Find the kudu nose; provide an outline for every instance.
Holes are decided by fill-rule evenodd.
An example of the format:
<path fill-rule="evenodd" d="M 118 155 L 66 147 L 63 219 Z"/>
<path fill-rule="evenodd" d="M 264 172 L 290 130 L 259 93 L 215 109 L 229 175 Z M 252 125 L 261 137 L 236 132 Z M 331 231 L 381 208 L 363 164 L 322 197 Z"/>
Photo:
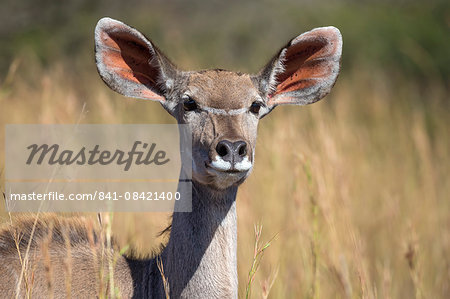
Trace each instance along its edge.
<path fill-rule="evenodd" d="M 232 142 L 227 140 L 222 140 L 217 144 L 216 149 L 217 154 L 225 161 L 232 163 L 237 163 L 241 161 L 242 161 L 243 157 L 245 157 L 247 153 L 247 143 L 243 141 Z"/>

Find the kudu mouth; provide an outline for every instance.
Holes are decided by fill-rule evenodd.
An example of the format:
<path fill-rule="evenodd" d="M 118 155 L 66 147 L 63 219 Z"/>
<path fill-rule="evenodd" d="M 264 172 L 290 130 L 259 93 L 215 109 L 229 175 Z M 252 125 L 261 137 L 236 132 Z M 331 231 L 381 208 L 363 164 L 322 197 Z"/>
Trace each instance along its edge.
<path fill-rule="evenodd" d="M 214 160 L 208 163 L 204 163 L 207 169 L 212 169 L 218 172 L 232 174 L 247 173 L 252 167 L 253 166 L 251 161 L 246 157 L 243 158 L 242 161 L 233 163 L 226 161 L 225 161 L 219 157 L 216 157 L 216 160 Z"/>

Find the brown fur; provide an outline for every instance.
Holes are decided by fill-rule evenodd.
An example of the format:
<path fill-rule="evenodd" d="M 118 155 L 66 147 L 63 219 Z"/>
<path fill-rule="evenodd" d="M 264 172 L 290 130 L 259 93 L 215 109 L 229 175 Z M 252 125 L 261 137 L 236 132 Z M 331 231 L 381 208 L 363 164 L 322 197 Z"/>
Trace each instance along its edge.
<path fill-rule="evenodd" d="M 0 255 L 2 259 L 0 266 L 1 281 L 0 288 L 0 295 L 8 297 L 15 297 L 15 292 L 29 245 L 28 264 L 24 272 L 19 298 L 24 297 L 28 292 L 33 297 L 51 297 L 53 290 L 70 290 L 71 296 L 75 298 L 86 298 L 94 294 L 108 294 L 107 285 L 108 263 L 113 258 L 117 259 L 114 271 L 114 275 L 118 282 L 116 283 L 122 294 L 131 296 L 132 290 L 128 286 L 132 286 L 132 280 L 126 257 L 114 256 L 113 249 L 118 247 L 113 244 L 111 250 L 107 250 L 106 241 L 102 234 L 102 229 L 94 220 L 83 217 L 63 217 L 52 214 L 40 214 L 35 224 L 36 215 L 21 216 L 13 218 L 12 224 L 5 224 L 0 229 Z M 69 297 L 67 293 L 63 294 L 59 291 L 53 294 L 57 298 Z M 80 273 L 89 279 L 80 278 Z M 103 269 L 104 277 L 100 276 Z"/>
<path fill-rule="evenodd" d="M 210 71 L 196 72 L 190 75 L 189 80 L 189 88 L 195 95 L 195 100 L 201 104 L 213 108 L 218 108 L 227 110 L 245 108 L 250 106 L 253 101 L 257 100 L 258 94 L 254 92 L 255 87 L 249 75 L 223 70 L 208 70 Z M 197 90 L 202 92 L 196 92 Z"/>
<path fill-rule="evenodd" d="M 100 228 L 93 220 L 82 217 L 63 217 L 52 214 L 41 214 L 38 218 L 33 232 L 33 228 L 36 217 L 35 215 L 18 216 L 13 218 L 12 222 L 2 226 L 0 229 L 0 255 L 17 254 L 17 248 L 14 239 L 18 239 L 19 248 L 21 252 L 26 250 L 31 236 L 33 234 L 31 245 L 32 250 L 38 249 L 42 242 L 50 233 L 49 229 L 53 227 L 51 246 L 65 246 L 66 242 L 64 235 L 65 231 L 72 247 L 87 246 L 91 243 L 89 234 L 94 246 L 99 246 Z"/>

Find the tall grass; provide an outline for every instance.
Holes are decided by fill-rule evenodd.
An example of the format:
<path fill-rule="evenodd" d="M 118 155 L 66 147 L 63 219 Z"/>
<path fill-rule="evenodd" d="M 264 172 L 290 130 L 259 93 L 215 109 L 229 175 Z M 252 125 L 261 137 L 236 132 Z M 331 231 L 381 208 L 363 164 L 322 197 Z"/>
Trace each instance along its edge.
<path fill-rule="evenodd" d="M 423 91 L 406 81 L 395 84 L 388 81 L 385 74 L 369 74 L 362 71 L 340 77 L 331 95 L 321 102 L 307 107 L 279 107 L 260 122 L 255 169 L 238 194 L 239 234 L 238 255 L 239 265 L 248 265 L 253 259 L 254 223 L 261 222 L 265 228 L 262 239 L 278 234 L 254 275 L 253 297 L 261 297 L 264 288 L 257 287 L 279 267 L 278 276 L 269 292 L 273 298 L 297 297 L 308 298 L 414 298 L 445 298 L 450 291 L 450 216 L 449 135 L 450 121 L 445 89 L 437 85 Z M 129 123 L 172 122 L 157 104 L 123 98 L 110 92 L 91 74 L 86 74 L 93 83 L 81 87 L 74 85 L 64 75 L 64 67 L 56 65 L 48 70 L 38 70 L 39 77 L 33 86 L 17 77 L 1 92 L 2 124 L 11 123 L 76 123 L 85 104 L 86 111 L 81 122 Z M 145 214 L 123 214 L 114 218 L 111 229 L 120 244 L 134 244 L 143 252 L 149 252 L 165 240 L 155 237 L 167 225 L 168 215 L 163 213 Z M 240 294 L 244 296 L 249 267 L 239 266 Z M 428 97 L 426 102 L 420 101 L 421 94 Z M 85 97 L 78 96 L 88 90 Z"/>
<path fill-rule="evenodd" d="M 251 266 L 248 275 L 245 294 L 245 299 L 251 298 L 251 291 L 254 280 L 265 252 L 269 247 L 274 240 L 276 235 L 272 237 L 268 242 L 262 243 L 261 237 L 263 225 L 255 225 L 255 240 L 253 257 Z M 268 287 L 264 289 L 263 297 L 267 297 L 273 284 L 275 277 L 274 277 L 272 282 L 268 286 Z"/>

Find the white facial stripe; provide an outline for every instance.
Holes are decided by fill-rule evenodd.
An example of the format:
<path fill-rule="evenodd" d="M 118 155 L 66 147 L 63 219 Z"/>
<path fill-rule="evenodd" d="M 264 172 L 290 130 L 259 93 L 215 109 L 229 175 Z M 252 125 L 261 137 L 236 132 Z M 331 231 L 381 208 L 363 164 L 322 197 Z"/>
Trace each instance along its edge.
<path fill-rule="evenodd" d="M 210 113 L 218 115 L 238 115 L 246 113 L 248 110 L 248 108 L 232 109 L 228 110 L 216 108 L 205 106 L 201 106 L 199 105 L 201 109 Z"/>
<path fill-rule="evenodd" d="M 238 109 L 234 109 L 228 110 L 228 115 L 239 115 L 247 112 L 248 110 L 248 108 L 242 108 Z"/>
<path fill-rule="evenodd" d="M 211 166 L 216 169 L 223 171 L 227 171 L 231 169 L 231 163 L 223 160 L 221 157 L 217 156 L 216 156 L 214 161 L 212 161 Z"/>
<path fill-rule="evenodd" d="M 235 164 L 234 168 L 239 171 L 245 171 L 249 170 L 252 166 L 252 163 L 249 161 L 247 155 L 242 161 Z"/>

